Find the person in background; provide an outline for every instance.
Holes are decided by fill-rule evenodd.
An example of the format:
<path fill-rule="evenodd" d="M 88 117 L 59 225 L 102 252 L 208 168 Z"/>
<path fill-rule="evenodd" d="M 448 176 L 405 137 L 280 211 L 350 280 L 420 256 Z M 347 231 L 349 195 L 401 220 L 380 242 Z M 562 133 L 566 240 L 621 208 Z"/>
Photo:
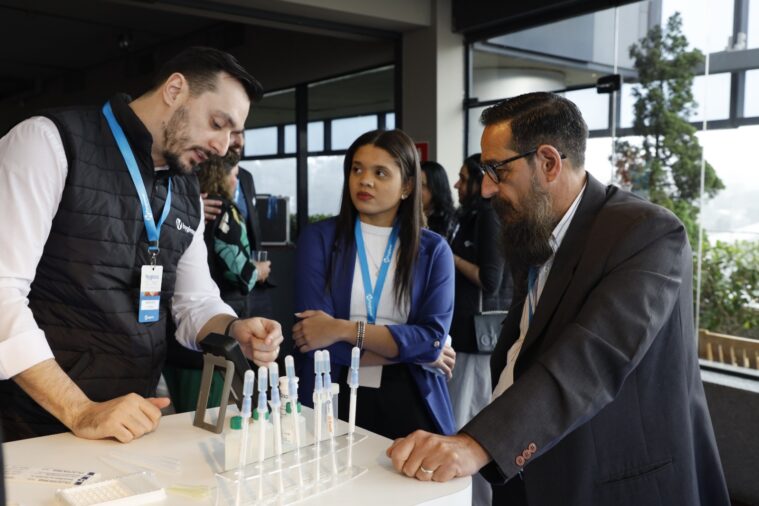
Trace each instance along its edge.
<path fill-rule="evenodd" d="M 185 50 L 162 66 L 151 89 L 134 100 L 120 93 L 99 106 L 58 109 L 23 121 L 0 140 L 0 225 L 15 235 L 0 251 L 0 416 L 7 440 L 71 431 L 77 436 L 91 439 L 114 438 L 126 443 L 155 429 L 168 399 L 154 397 L 166 353 L 167 321 L 175 320 L 182 345 L 195 350 L 211 331 L 235 337 L 248 357 L 262 366 L 276 359 L 282 339 L 279 323 L 261 318 L 240 319 L 221 299 L 207 269 L 200 195 L 195 170 L 207 157 L 225 155 L 233 138 L 241 134 L 252 102 L 261 99 L 261 85 L 230 55 L 217 49 L 196 47 Z"/>
<path fill-rule="evenodd" d="M 260 268 L 252 259 L 252 251 L 244 218 L 234 201 L 235 194 L 238 188 L 239 156 L 231 150 L 226 157 L 212 158 L 205 163 L 198 175 L 201 192 L 209 196 L 206 200 L 221 201 L 220 211 L 212 222 L 208 223 L 205 233 L 205 239 L 208 252 L 208 259 L 211 276 L 220 288 L 222 298 L 239 314 L 251 315 L 248 296 L 257 282 Z"/>
<path fill-rule="evenodd" d="M 250 306 L 249 295 L 257 281 L 259 273 L 268 274 L 268 263 L 255 263 L 250 256 L 252 252 L 245 221 L 233 200 L 238 187 L 239 155 L 231 148 L 225 157 L 213 156 L 202 164 L 198 174 L 201 192 L 215 201 L 221 202 L 220 211 L 213 220 L 207 223 L 204 234 L 209 270 L 214 281 L 219 288 L 222 298 L 238 315 L 253 316 Z M 174 336 L 170 335 L 166 363 L 163 372 L 175 412 L 192 411 L 196 409 L 200 388 L 203 363 L 202 354 L 181 346 Z M 220 405 L 223 380 L 220 375 L 214 375 L 207 406 L 214 407 Z M 169 326 L 169 334 L 174 329 Z"/>
<path fill-rule="evenodd" d="M 455 213 L 449 181 L 444 167 L 435 161 L 426 161 L 421 163 L 422 175 L 422 199 L 423 211 L 427 219 L 427 227 L 449 241 L 455 226 Z"/>
<path fill-rule="evenodd" d="M 560 95 L 540 92 L 513 97 L 483 111 L 482 163 L 487 175 L 483 180 L 482 195 L 491 198 L 502 225 L 505 253 L 514 268 L 515 297 L 490 363 L 494 389 L 492 402 L 451 438 L 419 431 L 395 442 L 387 451 L 397 470 L 421 480 L 443 481 L 479 472 L 495 485 L 493 504 L 521 506 L 630 506 L 651 505 L 728 506 L 730 502 L 701 379 L 693 324 L 692 253 L 683 223 L 668 210 L 611 185 L 603 185 L 584 169 L 587 126 L 577 106 Z"/>
<path fill-rule="evenodd" d="M 296 354 L 301 399 L 309 405 L 314 385 L 313 351 L 323 349 L 331 351 L 333 381 L 342 383 L 342 391 L 347 393 L 346 374 L 354 345 L 362 349 L 359 397 L 358 425 L 387 437 L 394 437 L 420 428 L 440 434 L 451 434 L 455 429 L 446 380 L 456 361 L 452 349 L 445 346 L 453 309 L 453 263 L 450 248 L 443 238 L 422 227 L 421 177 L 417 151 L 412 140 L 401 130 L 377 131 L 362 134 L 350 147 L 345 155 L 342 200 L 339 216 L 309 225 L 301 234 L 296 248 L 295 301 L 297 322 L 293 329 L 293 340 L 300 353 Z M 340 417 L 346 417 L 349 395 L 340 395 Z M 431 372 L 420 364 L 434 363 L 442 372 Z"/>
<path fill-rule="evenodd" d="M 452 344 L 457 353 L 457 367 L 449 383 L 449 388 L 458 430 L 462 427 L 476 414 L 489 403 L 492 389 L 490 375 L 490 353 L 478 349 L 474 323 L 474 315 L 481 310 L 506 310 L 510 306 L 513 289 L 509 270 L 500 249 L 501 228 L 498 218 L 489 201 L 480 195 L 483 177 L 479 153 L 467 158 L 460 169 L 459 178 L 455 185 L 460 205 L 457 218 L 457 225 L 451 241 L 456 271 L 455 284 L 455 304 L 451 328 Z M 491 499 L 491 486 L 478 476 L 473 479 L 473 502 L 475 506 L 489 504 Z"/>
<path fill-rule="evenodd" d="M 241 167 L 238 162 L 236 170 L 237 174 L 237 181 L 232 200 L 243 218 L 250 247 L 252 252 L 260 251 L 262 247 L 262 236 L 258 213 L 256 211 L 256 188 L 252 173 Z M 271 296 L 271 292 L 275 285 L 270 276 L 272 265 L 271 259 L 257 261 L 254 257 L 257 273 L 257 282 L 247 296 L 247 315 L 269 318 L 273 318 L 273 310 Z M 206 224 L 212 222 L 221 212 L 222 203 L 220 199 L 210 197 L 206 192 L 202 192 Z M 232 140 L 229 150 L 237 154 L 238 159 L 242 158 L 245 138 L 241 135 L 236 135 Z"/>

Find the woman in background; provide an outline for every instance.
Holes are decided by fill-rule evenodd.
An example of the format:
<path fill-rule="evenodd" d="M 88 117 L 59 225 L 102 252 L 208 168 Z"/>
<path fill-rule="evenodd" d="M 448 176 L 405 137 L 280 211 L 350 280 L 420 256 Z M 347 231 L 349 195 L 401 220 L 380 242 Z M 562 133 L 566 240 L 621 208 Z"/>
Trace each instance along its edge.
<path fill-rule="evenodd" d="M 250 317 L 249 299 L 248 294 L 256 283 L 258 275 L 257 264 L 251 260 L 251 250 L 243 217 L 234 203 L 234 197 L 238 182 L 239 158 L 233 151 L 224 157 L 213 157 L 203 163 L 198 174 L 201 192 L 221 202 L 221 212 L 211 221 L 206 224 L 204 234 L 208 255 L 209 269 L 212 277 L 219 288 L 222 299 L 231 306 L 240 318 Z M 171 334 L 168 340 L 167 361 L 162 371 L 176 412 L 192 411 L 196 409 L 200 387 L 203 362 L 202 353 L 184 348 Z M 214 375 L 207 405 L 213 407 L 220 405 L 223 379 L 217 371 Z M 268 269 L 268 264 L 260 267 Z M 169 333 L 173 326 L 169 324 Z"/>
<path fill-rule="evenodd" d="M 342 201 L 339 216 L 310 225 L 301 233 L 296 252 L 296 316 L 300 319 L 293 329 L 294 343 L 301 353 L 296 355 L 300 382 L 300 397 L 310 404 L 314 383 L 313 350 L 328 349 L 332 360 L 332 380 L 343 383 L 342 392 L 348 392 L 345 381 L 353 347 L 358 346 L 362 351 L 357 424 L 389 438 L 402 437 L 417 429 L 450 435 L 456 431 L 445 378 L 452 371 L 455 357 L 452 350 L 445 346 L 453 309 L 453 264 L 451 250 L 444 239 L 422 227 L 421 178 L 417 152 L 411 139 L 400 130 L 378 131 L 362 134 L 351 146 L 345 156 Z M 340 395 L 340 417 L 346 417 L 349 395 Z M 432 372 L 422 364 L 434 363 L 443 373 Z"/>
<path fill-rule="evenodd" d="M 483 353 L 478 349 L 474 329 L 474 316 L 480 309 L 480 299 L 484 310 L 507 310 L 510 304 L 512 292 L 511 279 L 500 248 L 500 226 L 498 218 L 489 201 L 482 198 L 480 192 L 483 174 L 479 164 L 479 153 L 465 159 L 459 173 L 459 178 L 455 185 L 459 199 L 458 223 L 451 242 L 456 271 L 455 284 L 455 302 L 451 334 L 454 348 L 458 354 L 458 366 L 449 385 L 458 429 L 489 403 L 491 391 L 490 369 L 489 365 L 490 355 Z"/>
<path fill-rule="evenodd" d="M 422 197 L 423 211 L 427 219 L 427 225 L 429 229 L 439 234 L 447 240 L 451 240 L 451 235 L 455 226 L 455 211 L 450 184 L 444 167 L 438 163 L 433 161 L 421 162 L 422 176 Z"/>
<path fill-rule="evenodd" d="M 244 218 L 234 202 L 238 183 L 239 159 L 233 151 L 226 156 L 210 158 L 198 174 L 201 192 L 208 195 L 208 199 L 221 201 L 221 212 L 206 226 L 204 237 L 207 246 L 209 268 L 212 277 L 219 287 L 223 300 L 232 307 L 241 318 L 249 317 L 248 296 L 257 281 L 257 266 L 253 259 Z"/>

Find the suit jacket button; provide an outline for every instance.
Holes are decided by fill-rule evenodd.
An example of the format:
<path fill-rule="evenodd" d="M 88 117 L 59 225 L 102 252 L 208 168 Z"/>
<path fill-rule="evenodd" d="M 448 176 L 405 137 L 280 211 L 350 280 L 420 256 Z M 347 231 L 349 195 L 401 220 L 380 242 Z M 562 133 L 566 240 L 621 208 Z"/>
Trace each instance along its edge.
<path fill-rule="evenodd" d="M 536 443 L 532 442 L 528 445 L 528 449 L 532 454 L 536 453 L 537 449 Z"/>
<path fill-rule="evenodd" d="M 439 340 L 435 340 L 433 344 L 434 348 L 439 348 L 440 346 L 440 342 Z"/>
<path fill-rule="evenodd" d="M 525 459 L 522 455 L 518 455 L 515 460 L 516 465 L 521 468 L 522 467 L 523 467 L 525 463 Z"/>
<path fill-rule="evenodd" d="M 532 455 L 532 453 L 527 449 L 525 449 L 522 453 L 522 457 L 526 460 L 528 460 Z"/>

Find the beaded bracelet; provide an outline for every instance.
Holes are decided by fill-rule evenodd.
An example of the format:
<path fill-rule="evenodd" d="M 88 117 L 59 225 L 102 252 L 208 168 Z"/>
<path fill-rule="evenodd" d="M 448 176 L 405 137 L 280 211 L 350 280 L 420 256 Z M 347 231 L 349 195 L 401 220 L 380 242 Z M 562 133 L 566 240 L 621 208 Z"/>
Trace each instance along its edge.
<path fill-rule="evenodd" d="M 356 345 L 359 349 L 363 349 L 363 345 L 365 337 L 366 326 L 366 322 L 360 320 L 358 321 Z"/>

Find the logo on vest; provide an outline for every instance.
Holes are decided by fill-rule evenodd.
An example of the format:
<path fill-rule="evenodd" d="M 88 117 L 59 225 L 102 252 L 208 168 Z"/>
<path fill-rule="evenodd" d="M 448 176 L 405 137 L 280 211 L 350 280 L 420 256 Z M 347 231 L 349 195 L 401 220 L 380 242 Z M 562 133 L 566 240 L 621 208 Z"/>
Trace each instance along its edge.
<path fill-rule="evenodd" d="M 190 234 L 194 234 L 196 232 L 192 228 L 186 225 L 182 222 L 180 218 L 176 218 L 176 226 L 177 230 L 180 230 Z"/>

